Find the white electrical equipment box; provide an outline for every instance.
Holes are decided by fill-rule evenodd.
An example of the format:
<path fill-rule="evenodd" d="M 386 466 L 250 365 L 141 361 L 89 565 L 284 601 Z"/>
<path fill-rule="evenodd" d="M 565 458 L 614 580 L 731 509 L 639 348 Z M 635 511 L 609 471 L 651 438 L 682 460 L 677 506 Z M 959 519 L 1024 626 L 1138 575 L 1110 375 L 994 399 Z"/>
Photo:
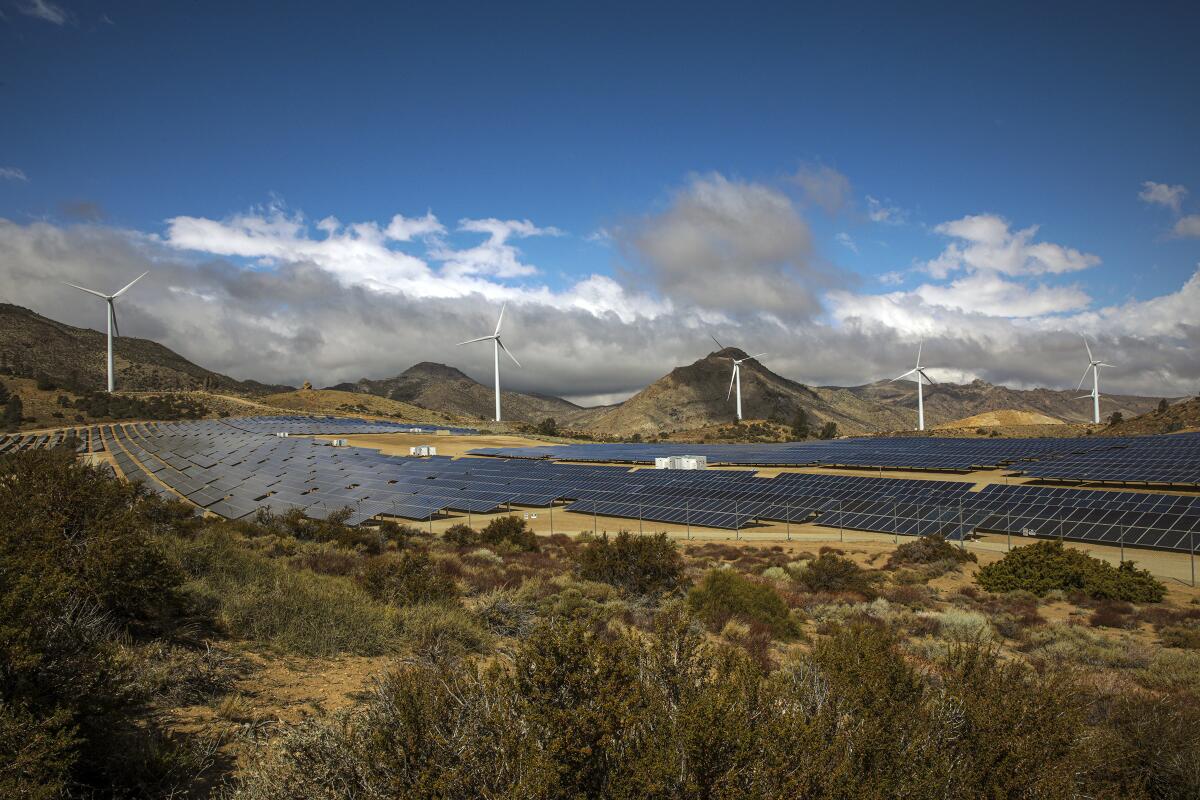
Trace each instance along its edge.
<path fill-rule="evenodd" d="M 410 456 L 422 457 L 429 456 L 433 456 L 437 454 L 437 450 L 435 446 L 427 445 L 416 446 L 410 447 Z"/>
<path fill-rule="evenodd" d="M 707 468 L 707 456 L 681 455 L 679 456 L 655 457 L 655 469 L 670 469 L 701 470 Z"/>

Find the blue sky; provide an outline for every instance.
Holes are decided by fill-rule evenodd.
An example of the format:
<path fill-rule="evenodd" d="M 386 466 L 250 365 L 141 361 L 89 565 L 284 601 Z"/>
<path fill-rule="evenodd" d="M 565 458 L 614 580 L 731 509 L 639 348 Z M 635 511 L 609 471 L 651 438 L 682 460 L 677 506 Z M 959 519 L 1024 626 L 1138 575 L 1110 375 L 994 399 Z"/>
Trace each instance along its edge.
<path fill-rule="evenodd" d="M 997 215 L 1017 231 L 1039 226 L 1028 238 L 1095 256 L 1089 266 L 1030 279 L 1050 288 L 1079 287 L 1089 298 L 1048 313 L 1075 313 L 1178 292 L 1200 262 L 1200 238 L 1171 232 L 1200 209 L 1200 113 L 1195 83 L 1200 71 L 1200 12 L 1194 4 L 1008 4 L 965 10 L 958 5 L 828 4 L 529 4 L 103 3 L 72 0 L 0 0 L 0 170 L 0 216 L 16 225 L 95 226 L 170 239 L 170 219 L 224 220 L 273 208 L 312 224 L 331 215 L 346 224 L 436 214 L 453 248 L 478 245 L 481 234 L 455 230 L 461 219 L 526 220 L 561 234 L 519 238 L 520 258 L 537 272 L 508 279 L 562 293 L 590 275 L 658 275 L 640 235 L 707 177 L 766 188 L 790 199 L 812 236 L 810 260 L 838 272 L 841 287 L 859 293 L 911 290 L 930 282 L 928 265 L 956 239 L 935 227 L 973 215 Z M 796 179 L 825 170 L 845 178 L 845 196 L 824 208 Z M 178 258 L 220 257 L 262 269 L 258 255 L 205 246 L 173 249 Z M 1146 181 L 1191 191 L 1157 203 L 1138 199 Z M 667 284 L 652 276 L 649 291 L 662 299 Z M 422 257 L 423 247 L 397 242 L 393 247 Z"/>

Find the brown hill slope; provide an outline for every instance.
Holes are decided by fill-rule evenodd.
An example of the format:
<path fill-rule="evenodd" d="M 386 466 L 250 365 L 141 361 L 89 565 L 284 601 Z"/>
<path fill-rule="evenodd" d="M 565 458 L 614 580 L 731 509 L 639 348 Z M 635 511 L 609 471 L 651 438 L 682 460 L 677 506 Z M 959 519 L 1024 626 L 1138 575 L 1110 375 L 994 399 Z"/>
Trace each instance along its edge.
<path fill-rule="evenodd" d="M 43 373 L 60 384 L 83 390 L 99 390 L 106 386 L 106 335 L 97 331 L 75 327 L 52 320 L 20 306 L 0 302 L 0 370 L 21 377 L 35 377 Z M 261 394 L 291 387 L 269 386 L 253 381 L 239 381 L 199 366 L 154 341 L 130 337 L 119 337 L 113 342 L 117 389 L 136 391 L 203 389 L 250 395 Z"/>
<path fill-rule="evenodd" d="M 301 389 L 274 394 L 260 398 L 260 403 L 271 408 L 314 414 L 347 414 L 360 416 L 398 419 L 408 422 L 431 424 L 454 425 L 466 422 L 473 424 L 478 421 L 447 413 L 418 407 L 411 404 L 359 392 L 350 392 L 330 389 L 316 390 Z"/>
<path fill-rule="evenodd" d="M 1195 397 L 1170 404 L 1164 409 L 1157 408 L 1152 411 L 1107 427 L 1102 431 L 1102 435 L 1122 436 L 1167 433 L 1200 430 L 1200 397 Z"/>
<path fill-rule="evenodd" d="M 485 420 L 494 418 L 494 391 L 492 387 L 479 383 L 457 369 L 446 365 L 422 361 L 394 378 L 373 380 L 364 378 L 355 383 L 342 383 L 329 388 L 336 390 L 374 395 L 428 409 Z M 552 416 L 561 424 L 572 421 L 585 409 L 560 398 L 502 390 L 502 415 L 505 420 L 535 423 Z"/>
<path fill-rule="evenodd" d="M 636 433 L 644 435 L 665 431 L 693 430 L 733 420 L 735 416 L 734 400 L 727 398 L 731 375 L 731 358 L 745 358 L 746 353 L 736 348 L 725 348 L 687 366 L 679 367 L 617 406 L 589 410 L 580 415 L 572 424 L 597 432 L 626 436 Z M 773 419 L 790 422 L 799 408 L 805 408 L 816 427 L 827 421 L 836 422 L 841 433 L 861 433 L 903 427 L 905 415 L 902 410 L 862 400 L 842 389 L 815 389 L 775 374 L 755 359 L 742 364 L 741 378 L 744 419 Z"/>
<path fill-rule="evenodd" d="M 1008 409 L 984 412 L 949 422 L 936 425 L 937 429 L 985 427 L 1001 427 L 1043 425 L 1065 425 L 1064 421 L 1038 412 Z"/>
<path fill-rule="evenodd" d="M 1020 390 L 976 380 L 968 384 L 940 383 L 924 388 L 926 424 L 930 427 L 982 413 L 1007 410 L 1034 412 L 1068 422 L 1091 423 L 1091 400 L 1077 399 L 1082 392 L 1042 389 Z M 916 386 L 912 381 L 881 382 L 846 389 L 860 399 L 895 408 L 904 408 L 907 414 L 904 428 L 915 425 L 916 407 Z M 1102 419 L 1119 410 L 1127 417 L 1145 413 L 1156 407 L 1160 398 L 1139 396 L 1103 395 L 1101 402 Z"/>

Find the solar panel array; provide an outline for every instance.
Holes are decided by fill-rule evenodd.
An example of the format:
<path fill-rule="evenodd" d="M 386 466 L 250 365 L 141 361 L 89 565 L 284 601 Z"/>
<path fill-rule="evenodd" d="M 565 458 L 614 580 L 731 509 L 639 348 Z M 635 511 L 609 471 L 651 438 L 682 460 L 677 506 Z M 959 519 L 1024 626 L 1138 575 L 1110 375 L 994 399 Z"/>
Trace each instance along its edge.
<path fill-rule="evenodd" d="M 282 433 L 306 435 L 417 433 L 430 433 L 436 430 L 443 430 L 453 434 L 464 435 L 475 434 L 475 430 L 467 428 L 367 420 L 349 417 L 329 416 L 279 415 L 241 418 L 230 418 L 224 421 L 230 426 L 246 432 L 275 434 Z"/>
<path fill-rule="evenodd" d="M 738 445 L 654 443 L 620 444 L 580 444 L 543 447 L 484 448 L 470 451 L 473 455 L 583 462 L 652 463 L 656 457 L 675 455 L 704 455 L 711 464 L 897 468 L 956 471 L 1004 467 L 1031 476 L 1080 481 L 1200 485 L 1200 434 L 1181 434 L 1164 437 L 1094 437 L 1023 439 L 970 439 L 920 437 L 864 438 L 820 442 Z"/>
<path fill-rule="evenodd" d="M 79 453 L 100 452 L 104 450 L 103 441 L 99 434 L 99 426 L 69 428 L 46 432 L 19 434 L 0 434 L 0 454 L 13 453 L 25 450 L 48 449 L 63 446 L 72 438 L 76 439 L 75 451 Z"/>

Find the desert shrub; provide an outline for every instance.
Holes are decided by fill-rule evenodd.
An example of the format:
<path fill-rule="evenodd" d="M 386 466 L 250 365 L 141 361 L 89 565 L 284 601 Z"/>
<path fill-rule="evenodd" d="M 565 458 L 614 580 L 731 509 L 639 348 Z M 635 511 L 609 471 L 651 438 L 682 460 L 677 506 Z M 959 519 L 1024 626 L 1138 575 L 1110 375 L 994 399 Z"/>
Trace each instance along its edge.
<path fill-rule="evenodd" d="M 795 626 L 789 616 L 789 609 L 783 598 L 772 586 L 745 576 L 731 569 L 714 569 L 705 574 L 702 580 L 688 594 L 687 603 L 696 616 L 713 630 L 720 630 L 732 618 L 761 623 L 766 626 L 779 638 L 790 638 L 796 635 Z"/>
<path fill-rule="evenodd" d="M 1020 648 L 1035 660 L 1063 664 L 1114 669 L 1130 669 L 1145 668 L 1152 657 L 1152 652 L 1147 648 L 1127 639 L 1115 639 L 1094 633 L 1083 627 L 1069 624 L 1053 624 L 1038 627 L 1028 631 Z"/>
<path fill-rule="evenodd" d="M 1099 698 L 1095 706 L 1103 724 L 1102 733 L 1106 732 L 1104 758 L 1100 766 L 1097 785 L 1113 787 L 1121 797 L 1152 798 L 1200 798 L 1200 734 L 1200 709 L 1192 698 L 1182 695 L 1147 696 L 1143 693 L 1129 693 Z"/>
<path fill-rule="evenodd" d="M 349 578 L 316 574 L 306 570 L 299 571 L 245 548 L 225 526 L 212 526 L 191 540 L 178 542 L 174 553 L 192 580 L 186 586 L 196 604 L 204 607 L 214 621 L 235 637 L 263 640 L 283 649 L 305 655 L 328 656 L 343 653 L 374 655 L 392 650 L 396 639 L 396 621 L 390 608 L 375 601 Z"/>
<path fill-rule="evenodd" d="M 532 630 L 537 620 L 537 609 L 534 603 L 511 592 L 494 590 L 478 596 L 472 604 L 472 610 L 482 626 L 493 635 L 504 637 L 522 637 Z"/>
<path fill-rule="evenodd" d="M 55 800 L 67 796 L 73 769 L 76 763 L 78 742 L 71 721 L 71 714 L 66 708 L 47 715 L 32 713 L 25 708 L 10 705 L 0 701 L 0 796 L 33 800 Z"/>
<path fill-rule="evenodd" d="M 850 559 L 832 552 L 826 552 L 810 562 L 795 574 L 795 581 L 809 592 L 854 592 L 866 595 L 871 593 L 871 583 L 867 572 Z"/>
<path fill-rule="evenodd" d="M 895 548 L 888 560 L 885 568 L 894 569 L 902 566 L 917 565 L 930 565 L 942 562 L 950 562 L 955 564 L 977 561 L 976 556 L 972 553 L 951 544 L 942 535 L 926 535 L 904 543 Z"/>
<path fill-rule="evenodd" d="M 460 606 L 441 603 L 426 603 L 406 606 L 399 613 L 402 643 L 418 658 L 429 663 L 443 663 L 461 658 L 469 654 L 485 652 L 491 639 L 477 619 Z"/>
<path fill-rule="evenodd" d="M 361 586 L 376 601 L 399 606 L 448 600 L 458 596 L 458 590 L 453 580 L 424 552 L 404 552 L 396 556 L 380 556 L 367 561 L 358 579 Z"/>
<path fill-rule="evenodd" d="M 1192 624 L 1179 624 L 1164 626 L 1159 634 L 1164 647 L 1194 650 L 1200 650 L 1200 625 Z"/>
<path fill-rule="evenodd" d="M 1139 602 L 1160 602 L 1165 593 L 1165 586 L 1144 570 L 1137 570 L 1132 562 L 1124 562 L 1117 568 L 1055 541 L 1044 541 L 1014 549 L 998 561 L 984 566 L 976 573 L 976 580 L 986 591 L 999 592 L 1025 590 L 1040 596 L 1051 590 L 1078 590 L 1093 598 Z"/>
<path fill-rule="evenodd" d="M 459 547 L 468 547 L 477 545 L 480 541 L 480 537 L 478 532 L 464 523 L 459 523 L 448 527 L 443 533 L 442 537 L 446 542 Z"/>
<path fill-rule="evenodd" d="M 479 534 L 479 543 L 487 546 L 506 545 L 517 551 L 534 551 L 538 550 L 537 536 L 530 528 L 526 521 L 514 515 L 509 515 L 492 519 Z"/>
<path fill-rule="evenodd" d="M 1094 609 L 1089 619 L 1089 624 L 1093 627 L 1124 628 L 1133 627 L 1136 623 L 1132 616 L 1134 611 L 1133 606 L 1126 602 L 1120 601 L 1105 600 L 1098 603 Z"/>
<path fill-rule="evenodd" d="M 1139 683 L 1152 690 L 1190 695 L 1195 699 L 1200 699 L 1200 652 L 1189 650 L 1165 649 L 1155 653 L 1148 666 L 1135 673 Z"/>
<path fill-rule="evenodd" d="M 979 612 L 952 608 L 939 612 L 928 612 L 918 615 L 934 623 L 936 627 L 936 634 L 945 638 L 959 640 L 982 639 L 990 638 L 991 632 L 991 626 L 987 617 Z"/>
<path fill-rule="evenodd" d="M 680 586 L 684 579 L 684 566 L 676 545 L 663 533 L 647 536 L 634 536 L 624 530 L 610 540 L 607 534 L 589 541 L 575 556 L 580 576 L 587 580 L 598 581 L 616 586 L 634 594 L 651 595 L 672 591 Z"/>

